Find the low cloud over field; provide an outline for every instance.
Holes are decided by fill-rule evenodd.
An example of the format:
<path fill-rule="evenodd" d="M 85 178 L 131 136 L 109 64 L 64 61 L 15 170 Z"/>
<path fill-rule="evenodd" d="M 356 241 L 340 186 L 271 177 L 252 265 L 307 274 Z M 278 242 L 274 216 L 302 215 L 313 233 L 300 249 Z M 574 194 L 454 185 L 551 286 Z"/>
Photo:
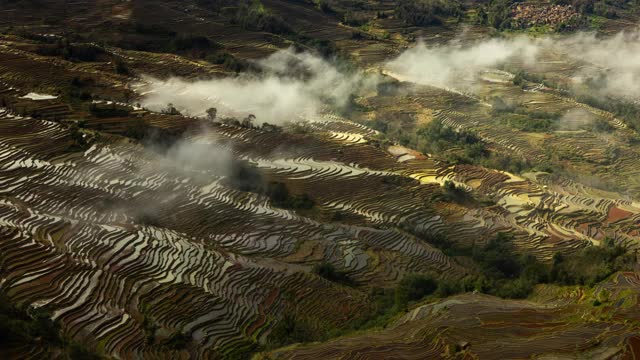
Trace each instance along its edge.
<path fill-rule="evenodd" d="M 421 84 L 447 87 L 452 86 L 462 79 L 473 79 L 481 71 L 494 68 L 508 60 L 518 59 L 526 63 L 534 63 L 541 48 L 548 41 L 540 39 L 536 40 L 521 36 L 509 39 L 491 39 L 466 46 L 456 41 L 444 46 L 427 46 L 424 42 L 420 42 L 414 47 L 409 49 L 387 64 L 386 68 L 390 74 L 397 76 L 402 80 L 415 82 Z"/>
<path fill-rule="evenodd" d="M 143 79 L 146 84 L 143 88 L 149 92 L 143 97 L 143 105 L 154 110 L 161 110 L 171 102 L 177 109 L 193 116 L 204 116 L 206 110 L 211 107 L 217 107 L 219 116 L 235 116 L 240 118 L 254 113 L 259 123 L 266 122 L 273 124 L 281 124 L 298 119 L 299 115 L 315 115 L 327 104 L 336 107 L 346 106 L 351 95 L 368 87 L 375 86 L 376 80 L 374 76 L 366 76 L 362 73 L 342 71 L 333 64 L 319 57 L 306 53 L 295 53 L 291 50 L 284 50 L 277 53 L 257 63 L 262 70 L 262 74 L 251 74 L 221 79 L 191 81 L 175 78 L 166 81 L 150 78 Z"/>
<path fill-rule="evenodd" d="M 473 84 L 479 72 L 499 67 L 507 63 L 516 63 L 538 75 L 544 75 L 544 69 L 537 66 L 540 61 L 544 61 L 546 52 L 556 53 L 556 59 L 566 62 L 567 68 L 573 68 L 575 72 L 566 74 L 571 76 L 577 89 L 583 85 L 589 85 L 588 91 L 603 95 L 632 98 L 636 100 L 640 98 L 640 31 L 620 33 L 611 37 L 597 37 L 592 33 L 580 33 L 569 36 L 540 37 L 536 38 L 521 36 L 488 39 L 470 44 L 463 44 L 457 40 L 445 45 L 428 46 L 422 41 L 385 65 L 388 73 L 402 80 L 443 87 L 462 87 L 466 91 L 473 91 Z"/>
<path fill-rule="evenodd" d="M 576 74 L 576 79 L 579 83 L 586 82 L 592 82 L 592 88 L 596 88 L 604 95 L 627 97 L 636 100 L 640 99 L 640 31 L 620 33 L 610 38 L 597 38 L 592 34 L 579 34 L 560 43 L 570 55 L 595 65 L 595 69 L 586 69 Z"/>
<path fill-rule="evenodd" d="M 598 39 L 594 34 L 582 33 L 569 36 L 541 37 L 533 38 L 522 35 L 503 38 L 493 38 L 471 43 L 453 41 L 448 44 L 431 46 L 421 41 L 384 65 L 385 72 L 401 80 L 473 92 L 481 71 L 499 68 L 505 64 L 518 64 L 533 73 L 544 76 L 544 67 L 538 67 L 539 62 L 547 60 L 546 54 L 555 53 L 554 61 L 566 62 L 566 67 L 575 70 L 564 73 L 572 79 L 576 90 L 587 91 L 592 94 L 625 97 L 636 100 L 640 98 L 640 32 L 636 31 Z M 171 103 L 179 110 L 191 116 L 205 116 L 206 108 L 217 107 L 219 117 L 230 116 L 241 118 L 253 113 L 257 118 L 257 123 L 281 124 L 317 114 L 325 107 L 336 108 L 347 106 L 351 96 L 374 88 L 380 78 L 370 73 L 341 70 L 336 64 L 309 53 L 296 53 L 292 50 L 283 50 L 255 63 L 262 70 L 260 74 L 248 74 L 221 79 L 193 81 L 175 78 L 166 81 L 150 78 L 144 78 L 142 105 L 154 110 L 161 110 Z"/>
<path fill-rule="evenodd" d="M 210 175 L 223 176 L 227 176 L 230 171 L 230 165 L 233 158 L 230 150 L 213 140 L 196 139 L 194 140 L 181 139 L 166 149 L 159 148 L 159 152 L 163 152 L 163 156 L 160 159 L 160 164 L 155 164 L 168 171 L 178 173 L 191 174 L 191 176 L 196 176 L 204 172 Z"/>
<path fill-rule="evenodd" d="M 594 115 L 590 112 L 584 109 L 580 108 L 576 108 L 571 110 L 566 113 L 558 120 L 557 125 L 557 130 L 576 130 L 583 129 L 590 126 L 594 123 L 596 119 Z"/>

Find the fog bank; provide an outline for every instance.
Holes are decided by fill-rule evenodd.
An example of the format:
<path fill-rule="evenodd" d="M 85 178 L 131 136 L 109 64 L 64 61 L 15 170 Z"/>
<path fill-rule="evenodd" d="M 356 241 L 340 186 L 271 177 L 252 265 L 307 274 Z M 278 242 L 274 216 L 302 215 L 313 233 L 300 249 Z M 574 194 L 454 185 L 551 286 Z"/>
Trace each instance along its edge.
<path fill-rule="evenodd" d="M 637 101 L 640 97 L 640 30 L 630 32 L 622 32 L 610 37 L 598 37 L 593 33 L 579 33 L 567 36 L 554 35 L 534 38 L 521 35 L 512 37 L 487 39 L 472 43 L 463 44 L 456 40 L 444 45 L 429 46 L 420 41 L 414 46 L 386 64 L 386 70 L 401 80 L 414 82 L 420 84 L 456 88 L 472 93 L 480 72 L 498 68 L 508 63 L 517 64 L 535 74 L 545 76 L 545 71 L 542 63 L 549 60 L 571 79 L 575 90 L 588 91 L 593 95 L 621 97 Z M 549 53 L 554 54 L 553 58 L 548 58 Z"/>
<path fill-rule="evenodd" d="M 296 53 L 292 50 L 282 50 L 256 63 L 262 70 L 262 74 L 244 74 L 239 76 L 219 79 L 192 81 L 174 78 L 165 81 L 147 77 L 143 79 L 142 89 L 147 92 L 142 99 L 142 105 L 153 110 L 160 111 L 170 103 L 185 114 L 204 117 L 207 109 L 211 107 L 217 107 L 219 117 L 231 116 L 241 118 L 251 114 L 255 115 L 259 124 L 266 122 L 277 125 L 298 120 L 302 117 L 316 115 L 327 105 L 335 108 L 339 108 L 347 105 L 352 94 L 375 86 L 377 78 L 357 71 L 353 72 L 340 70 L 337 66 L 317 56 L 307 53 Z"/>
<path fill-rule="evenodd" d="M 444 45 L 430 46 L 421 41 L 382 66 L 387 73 L 401 80 L 471 93 L 480 86 L 481 74 L 485 71 L 499 68 L 506 64 L 517 64 L 535 74 L 544 76 L 544 63 L 567 69 L 561 74 L 571 79 L 575 91 L 586 91 L 590 94 L 640 99 L 640 31 L 633 31 L 601 39 L 590 33 L 582 33 L 566 36 L 547 36 L 534 38 L 523 35 L 487 39 L 467 44 L 457 40 Z M 146 77 L 139 85 L 144 95 L 141 100 L 142 105 L 153 110 L 160 111 L 170 103 L 186 115 L 205 117 L 206 110 L 211 107 L 217 108 L 219 117 L 235 117 L 241 119 L 250 114 L 255 115 L 257 125 L 266 122 L 278 125 L 314 116 L 326 109 L 333 110 L 348 106 L 352 97 L 374 89 L 380 79 L 378 75 L 355 70 L 344 70 L 335 63 L 309 53 L 297 53 L 290 49 L 280 51 L 254 64 L 262 70 L 259 74 L 247 74 L 219 79 L 193 81 L 176 78 L 162 80 Z"/>
<path fill-rule="evenodd" d="M 632 32 L 623 32 L 608 38 L 598 38 L 593 34 L 579 34 L 561 42 L 561 45 L 569 55 L 594 65 L 593 67 L 587 67 L 577 72 L 574 78 L 578 84 L 591 84 L 590 89 L 596 89 L 602 95 L 622 97 L 636 101 L 640 99 L 640 29 Z"/>
<path fill-rule="evenodd" d="M 420 40 L 416 46 L 405 51 L 399 56 L 386 64 L 385 68 L 391 73 L 395 74 L 403 80 L 408 80 L 419 84 L 443 87 L 453 87 L 460 86 L 462 80 L 473 82 L 481 71 L 493 69 L 508 60 L 516 59 L 529 64 L 535 63 L 538 54 L 547 39 L 532 39 L 522 36 L 508 39 L 490 39 L 472 44 L 462 44 L 456 41 L 442 46 L 429 46 Z"/>

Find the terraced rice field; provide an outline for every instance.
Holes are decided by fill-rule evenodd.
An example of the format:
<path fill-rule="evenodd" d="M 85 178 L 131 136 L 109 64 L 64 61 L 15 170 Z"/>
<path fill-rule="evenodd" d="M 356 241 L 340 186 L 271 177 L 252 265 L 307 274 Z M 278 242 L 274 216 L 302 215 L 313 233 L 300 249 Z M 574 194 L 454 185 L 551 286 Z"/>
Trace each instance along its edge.
<path fill-rule="evenodd" d="M 2 241 L 3 287 L 14 301 L 48 309 L 70 335 L 119 357 L 154 356 L 156 349 L 144 343 L 144 319 L 152 318 L 162 337 L 178 332 L 192 333 L 201 354 L 223 354 L 248 348 L 265 336 L 283 314 L 292 311 L 317 323 L 339 326 L 366 313 L 369 303 L 359 293 L 309 274 L 311 266 L 321 260 L 330 261 L 364 286 L 392 284 L 408 271 L 435 271 L 451 277 L 463 276 L 466 271 L 438 250 L 398 229 L 408 228 L 415 232 L 446 232 L 459 241 L 478 241 L 499 230 L 510 229 L 518 234 L 518 245 L 543 258 L 559 250 L 583 246 L 608 234 L 636 246 L 638 210 L 633 203 L 594 192 L 588 197 L 570 191 L 571 185 L 544 188 L 530 180 L 473 166 L 448 166 L 428 158 L 399 162 L 389 152 L 362 142 L 372 130 L 329 118 L 310 136 L 215 125 L 203 133 L 186 133 L 186 141 L 210 146 L 212 151 L 227 151 L 256 165 L 272 178 L 287 183 L 294 192 L 308 193 L 323 211 L 345 213 L 345 223 L 324 223 L 294 212 L 272 207 L 266 198 L 230 189 L 219 175 L 202 170 L 183 171 L 176 163 L 120 137 L 105 135 L 85 151 L 68 150 L 72 142 L 66 129 L 53 121 L 18 116 L 4 109 L 1 120 L 2 212 Z M 452 179 L 479 192 L 493 195 L 497 202 L 494 207 L 470 209 L 463 217 L 425 205 L 444 179 Z M 265 148 L 278 148 L 272 153 L 263 153 Z M 361 134 L 359 138 L 335 133 Z"/>
<path fill-rule="evenodd" d="M 114 71 L 114 63 L 122 60 L 132 72 L 159 77 L 212 78 L 230 74 L 224 66 L 183 56 L 92 44 L 105 53 L 96 61 L 84 62 L 37 54 L 38 42 L 14 35 L 0 35 L 0 289 L 16 304 L 45 309 L 71 339 L 112 358 L 237 358 L 263 348 L 279 325 L 291 315 L 318 330 L 350 330 L 350 324 L 366 320 L 377 307 L 369 293 L 375 288 L 393 288 L 406 274 L 427 273 L 457 281 L 478 270 L 441 251 L 427 240 L 442 234 L 461 246 L 482 246 L 501 232 L 513 233 L 516 250 L 548 263 L 557 252 L 567 254 L 609 238 L 632 251 L 639 249 L 638 147 L 625 146 L 623 139 L 634 132 L 622 120 L 541 85 L 513 86 L 514 75 L 502 69 L 486 70 L 476 93 L 401 82 L 408 93 L 359 97 L 364 109 L 349 119 L 326 110 L 310 117 L 305 132 L 287 124 L 279 131 L 151 111 L 134 105 L 140 98 L 141 88 L 132 86 L 146 80 Z M 568 296 L 543 285 L 529 301 L 511 301 L 469 293 L 418 306 L 397 318 L 384 330 L 338 338 L 325 343 L 269 351 L 262 355 L 277 358 L 428 359 L 442 357 L 490 358 L 561 357 L 579 354 L 593 357 L 638 356 L 637 273 L 621 273 L 589 291 L 576 287 Z M 416 120 L 410 126 L 439 122 L 450 128 L 472 132 L 494 152 L 514 154 L 534 163 L 548 161 L 550 153 L 567 168 L 562 177 L 538 170 L 517 175 L 480 166 L 446 162 L 443 158 L 379 140 L 381 136 L 367 121 L 380 114 L 393 118 Z M 225 25 L 215 13 L 199 7 L 182 8 L 168 1 L 123 3 L 104 1 L 116 24 L 149 11 L 148 24 L 167 22 L 167 27 L 219 36 L 224 47 L 241 59 L 259 59 L 291 44 L 287 38 Z M 404 26 L 392 18 L 375 18 L 377 29 L 395 34 L 387 39 L 355 41 L 352 28 L 304 3 L 272 0 L 263 2 L 275 12 L 296 14 L 292 24 L 314 38 L 331 40 L 354 55 L 358 63 L 375 69 L 399 50 Z M 532 111 L 581 112 L 612 126 L 608 136 L 582 129 L 560 129 L 543 133 L 523 132 L 501 123 L 491 110 L 494 95 Z M 267 182 L 283 183 L 292 195 L 307 195 L 315 204 L 311 210 L 278 208 L 266 194 L 240 190 L 229 182 L 232 174 L 224 159 L 240 160 L 259 170 Z M 68 24 L 104 24 L 89 3 L 79 1 Z M 577 64 L 558 60 L 559 54 L 550 54 L 543 70 L 561 82 Z M 354 281 L 351 287 L 319 277 L 313 267 L 327 262 Z M 481 201 L 457 202 L 441 196 L 449 181 Z M 456 28 L 418 30 L 426 38 L 442 44 L 456 34 Z M 603 291 L 611 294 L 606 311 L 594 310 L 588 302 Z M 187 349 L 174 349 L 162 344 L 183 333 L 190 339 Z M 371 2 L 370 12 L 393 12 L 391 1 Z M 42 349 L 11 349 L 16 357 L 38 358 Z M 164 148 L 135 133 L 140 128 L 166 141 Z M 97 115 L 93 106 L 112 106 L 115 114 Z M 484 36 L 483 30 L 472 28 L 466 37 Z M 180 157 L 185 146 L 199 156 Z"/>

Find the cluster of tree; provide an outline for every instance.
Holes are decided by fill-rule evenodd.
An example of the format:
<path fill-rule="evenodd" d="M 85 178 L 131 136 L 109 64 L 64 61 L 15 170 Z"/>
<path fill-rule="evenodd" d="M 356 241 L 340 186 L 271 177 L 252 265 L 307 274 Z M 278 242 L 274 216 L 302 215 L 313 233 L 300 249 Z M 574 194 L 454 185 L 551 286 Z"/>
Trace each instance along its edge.
<path fill-rule="evenodd" d="M 137 214 L 136 214 L 134 218 L 134 222 L 138 224 L 148 226 L 161 227 L 161 219 L 158 215 L 158 214 L 147 212 L 142 212 Z"/>
<path fill-rule="evenodd" d="M 106 54 L 102 48 L 92 44 L 71 44 L 67 39 L 60 39 L 54 44 L 40 46 L 35 50 L 39 55 L 48 56 L 58 56 L 70 61 L 78 61 L 91 62 L 100 60 L 101 56 L 105 60 L 112 57 Z M 130 72 L 126 64 L 122 59 L 116 58 L 114 62 L 114 70 L 119 74 L 126 75 L 130 75 Z"/>
<path fill-rule="evenodd" d="M 226 180 L 228 185 L 241 191 L 256 193 L 267 196 L 274 206 L 286 209 L 299 210 L 312 209 L 315 205 L 314 201 L 306 194 L 291 194 L 285 183 L 274 181 L 266 181 L 259 170 L 246 161 L 234 160 L 231 165 L 231 170 L 229 175 Z"/>
<path fill-rule="evenodd" d="M 460 246 L 441 235 L 428 237 L 431 244 L 440 248 L 450 256 L 462 256 L 471 259 L 475 265 L 474 274 L 461 279 L 440 279 L 430 274 L 406 274 L 394 288 L 372 287 L 368 295 L 373 308 L 368 316 L 351 322 L 349 327 L 340 331 L 334 330 L 318 332 L 308 322 L 300 320 L 289 314 L 277 324 L 269 338 L 269 344 L 276 346 L 282 346 L 290 343 L 316 341 L 354 331 L 385 326 L 396 315 L 407 310 L 409 306 L 430 297 L 441 298 L 465 292 L 476 291 L 505 298 L 526 298 L 532 291 L 536 284 L 547 283 L 562 285 L 583 285 L 592 286 L 616 272 L 631 269 L 635 261 L 635 256 L 630 254 L 623 248 L 608 240 L 601 246 L 590 246 L 571 254 L 555 256 L 551 264 L 541 263 L 533 255 L 519 254 L 514 250 L 512 235 L 505 233 L 499 233 L 484 246 Z M 331 281 L 348 285 L 353 284 L 346 274 L 339 272 L 330 264 L 324 263 L 313 268 L 315 273 Z"/>
<path fill-rule="evenodd" d="M 114 62 L 114 68 L 117 74 L 123 75 L 127 76 L 132 74 L 127 64 L 121 59 L 116 59 Z"/>
<path fill-rule="evenodd" d="M 397 94 L 401 87 L 401 83 L 400 81 L 388 76 L 384 76 L 376 85 L 376 89 L 378 96 L 393 96 Z M 375 119 L 378 120 L 380 119 Z"/>
<path fill-rule="evenodd" d="M 418 274 L 408 274 L 403 277 L 395 288 L 386 288 L 372 287 L 368 295 L 372 306 L 367 316 L 349 322 L 348 326 L 340 330 L 334 328 L 326 329 L 319 329 L 307 321 L 298 318 L 289 312 L 277 324 L 270 333 L 268 340 L 268 347 L 279 347 L 289 344 L 324 340 L 345 334 L 354 331 L 385 326 L 393 316 L 407 309 L 410 304 L 420 300 L 427 296 L 432 295 L 440 287 L 438 282 L 432 275 Z M 323 264 L 314 268 L 315 273 L 331 281 L 351 286 L 353 285 L 350 279 L 344 275 L 339 274 L 333 267 Z"/>
<path fill-rule="evenodd" d="M 210 122 L 215 123 L 223 124 L 233 126 L 254 129 L 260 129 L 267 132 L 282 132 L 283 128 L 280 126 L 266 122 L 263 122 L 262 125 L 256 125 L 256 116 L 252 114 L 247 115 L 246 117 L 240 120 L 234 117 L 224 117 L 220 118 L 216 115 L 218 114 L 217 108 L 213 107 L 206 110 L 207 118 Z"/>
<path fill-rule="evenodd" d="M 50 315 L 41 308 L 38 309 L 27 307 L 16 306 L 3 292 L 0 292 L 0 354 L 4 349 L 13 348 L 31 348 L 35 346 L 39 346 L 50 352 L 49 356 L 53 356 L 75 360 L 86 360 L 101 359 L 100 356 L 75 343 L 71 342 L 62 335 L 59 323 L 52 321 Z"/>
<path fill-rule="evenodd" d="M 482 10 L 481 16 L 479 17 L 479 21 L 483 24 L 487 24 L 497 29 L 507 29 L 511 28 L 511 6 L 514 1 L 512 0 L 490 0 L 487 11 Z"/>
<path fill-rule="evenodd" d="M 494 97 L 491 99 L 492 107 L 492 113 L 496 119 L 508 126 L 526 132 L 548 132 L 554 129 L 557 124 L 557 120 L 561 117 L 561 114 L 553 112 L 548 112 L 537 110 L 529 110 L 515 104 L 509 104 L 499 97 Z"/>
<path fill-rule="evenodd" d="M 69 102 L 75 103 L 80 102 L 84 102 L 92 99 L 93 97 L 90 91 L 84 86 L 78 86 L 71 84 L 71 86 L 67 87 L 64 95 Z"/>
<path fill-rule="evenodd" d="M 464 187 L 457 185 L 452 181 L 446 180 L 443 185 L 443 190 L 444 200 L 448 201 L 461 203 L 469 201 L 472 198 L 471 195 Z"/>
<path fill-rule="evenodd" d="M 157 24 L 152 24 L 134 23 L 133 29 L 129 28 L 122 29 L 123 32 L 135 32 L 135 36 L 124 37 L 115 44 L 122 48 L 143 51 L 176 53 L 202 59 L 207 59 L 211 57 L 215 54 L 223 52 L 223 45 L 202 34 L 194 33 L 179 33 Z"/>
<path fill-rule="evenodd" d="M 614 131 L 615 127 L 609 122 L 602 118 L 598 118 L 592 122 L 591 126 L 591 130 L 595 132 L 606 133 L 610 133 Z"/>
<path fill-rule="evenodd" d="M 287 313 L 278 322 L 271 331 L 268 338 L 268 347 L 272 348 L 276 348 L 295 343 L 302 343 L 321 340 L 327 336 L 319 336 L 309 322 L 300 319 L 293 315 L 294 314 Z"/>
<path fill-rule="evenodd" d="M 313 208 L 315 204 L 313 200 L 306 194 L 295 195 L 290 193 L 285 184 L 280 182 L 270 182 L 265 185 L 264 192 L 267 195 L 274 206 L 286 209 L 301 210 L 309 209 Z"/>
<path fill-rule="evenodd" d="M 180 332 L 176 332 L 163 342 L 161 345 L 170 349 L 175 350 L 182 350 L 186 348 L 192 341 L 192 335 L 186 333 Z"/>
<path fill-rule="evenodd" d="M 335 13 L 335 10 L 334 10 L 328 0 L 314 0 L 315 3 L 319 10 L 323 12 L 324 13 Z"/>
<path fill-rule="evenodd" d="M 541 112 L 537 113 L 529 112 L 523 114 L 514 112 L 509 114 L 500 114 L 497 118 L 500 122 L 510 127 L 526 132 L 548 132 L 552 130 L 557 122 L 555 121 L 560 117 L 555 117 L 551 116 L 547 113 Z"/>
<path fill-rule="evenodd" d="M 326 279 L 326 280 L 350 286 L 354 285 L 353 280 L 349 277 L 347 273 L 342 271 L 337 270 L 334 265 L 328 262 L 324 262 L 314 266 L 313 271 L 315 274 Z"/>
<path fill-rule="evenodd" d="M 72 140 L 72 144 L 65 150 L 70 152 L 81 151 L 88 149 L 89 143 L 86 138 L 87 135 L 81 130 L 81 124 L 77 123 L 78 122 L 73 122 L 68 126 L 69 134 Z"/>
<path fill-rule="evenodd" d="M 144 140 L 148 133 L 146 123 L 141 119 L 133 119 L 128 122 L 124 131 L 123 135 L 130 138 L 138 140 Z"/>
<path fill-rule="evenodd" d="M 434 277 L 421 274 L 409 274 L 404 276 L 397 285 L 394 292 L 394 307 L 399 310 L 407 307 L 409 303 L 421 300 L 425 297 L 434 293 L 438 287 L 438 282 Z"/>
<path fill-rule="evenodd" d="M 181 52 L 197 50 L 202 51 L 207 51 L 214 50 L 222 48 L 222 45 L 218 44 L 218 43 L 211 40 L 207 37 L 199 35 L 181 35 L 176 37 L 170 42 L 170 46 L 169 50 L 172 52 Z"/>
<path fill-rule="evenodd" d="M 393 122 L 386 121 L 380 117 L 366 123 L 367 125 L 383 133 L 380 143 L 389 143 L 396 142 L 422 152 L 432 154 L 442 158 L 453 164 L 473 164 L 511 172 L 517 174 L 535 168 L 541 170 L 542 163 L 533 163 L 524 157 L 512 154 L 490 151 L 486 143 L 469 131 L 453 129 L 436 120 L 421 126 L 417 130 L 413 127 L 415 122 L 412 118 L 404 118 L 398 115 Z M 545 164 L 545 169 L 549 168 Z"/>
<path fill-rule="evenodd" d="M 72 103 L 84 102 L 93 98 L 91 91 L 92 88 L 96 86 L 96 80 L 89 76 L 83 77 L 79 77 L 77 76 L 72 78 L 72 79 L 66 88 L 64 88 L 63 96 L 67 100 Z"/>
<path fill-rule="evenodd" d="M 240 120 L 234 117 L 229 117 L 219 118 L 218 122 L 222 124 L 233 126 L 253 129 L 258 128 L 255 124 L 256 117 L 252 113 Z M 208 119 L 210 119 L 210 115 L 208 115 Z M 268 124 L 269 123 L 263 123 Z"/>
<path fill-rule="evenodd" d="M 624 247 L 615 244 L 612 239 L 606 239 L 602 246 L 592 246 L 586 247 L 570 255 L 557 254 L 554 256 L 552 266 L 549 273 L 549 280 L 554 283 L 565 285 L 582 285 L 593 286 L 605 279 L 613 273 L 619 271 L 632 270 L 633 266 L 636 262 L 636 255 L 628 252 Z"/>
<path fill-rule="evenodd" d="M 0 293 L 0 343 L 4 345 L 27 344 L 34 343 L 36 338 L 42 338 L 46 343 L 54 345 L 62 345 L 62 339 L 60 335 L 60 331 L 59 324 L 52 321 L 47 313 L 41 310 L 20 308 L 16 306 L 2 293 Z"/>
<path fill-rule="evenodd" d="M 177 35 L 176 32 L 158 24 L 147 24 L 136 22 L 134 25 L 134 31 L 139 34 L 148 35 L 152 35 L 166 37 L 173 37 Z"/>
<path fill-rule="evenodd" d="M 350 327 L 342 331 L 335 332 L 331 335 L 338 336 L 353 331 L 368 329 L 375 327 L 385 327 L 393 317 L 402 312 L 406 311 L 411 304 L 420 301 L 429 296 L 444 296 L 445 291 L 448 281 L 437 280 L 432 274 L 419 274 L 411 273 L 405 275 L 394 288 L 386 288 L 374 287 L 370 289 L 368 296 L 371 304 L 371 309 L 367 316 L 351 322 Z"/>
<path fill-rule="evenodd" d="M 128 107 L 116 105 L 115 103 L 107 104 L 93 103 L 89 106 L 89 110 L 93 116 L 100 118 L 122 117 L 126 117 L 130 114 L 130 110 Z"/>
<path fill-rule="evenodd" d="M 105 52 L 98 46 L 91 44 L 71 44 L 68 39 L 59 39 L 53 44 L 42 45 L 37 48 L 36 51 L 39 55 L 48 56 L 58 56 L 70 61 L 77 61 L 92 62 L 98 60 L 100 55 L 105 55 Z"/>
<path fill-rule="evenodd" d="M 205 56 L 205 60 L 213 64 L 221 65 L 227 70 L 232 71 L 237 73 L 246 71 L 250 70 L 257 71 L 256 67 L 249 62 L 245 60 L 236 58 L 235 56 L 230 53 L 226 51 L 219 51 L 215 53 Z"/>
<path fill-rule="evenodd" d="M 144 332 L 145 338 L 144 338 L 146 345 L 163 347 L 167 349 L 176 350 L 185 350 L 193 340 L 192 334 L 184 331 L 177 331 L 170 335 L 169 337 L 160 339 L 157 335 L 160 328 L 153 316 L 149 314 L 150 305 L 147 302 L 143 301 L 138 306 L 143 317 L 142 328 Z"/>
<path fill-rule="evenodd" d="M 179 34 L 168 30 L 157 33 L 145 33 L 143 37 L 139 37 L 125 38 L 116 45 L 126 49 L 133 49 L 141 51 L 177 53 L 183 55 L 187 55 L 194 58 L 203 59 L 207 59 L 211 57 L 215 54 L 223 52 L 223 45 L 203 35 L 187 33 L 188 34 Z"/>
<path fill-rule="evenodd" d="M 234 160 L 231 165 L 231 171 L 227 179 L 228 185 L 240 191 L 247 192 L 262 193 L 264 188 L 264 182 L 262 174 L 258 169 L 246 161 Z"/>
<path fill-rule="evenodd" d="M 481 159 L 489 157 L 489 153 L 484 142 L 473 133 L 463 130 L 456 130 L 450 127 L 446 126 L 440 121 L 430 121 L 432 122 L 418 128 L 415 134 L 415 138 L 410 140 L 406 145 L 409 145 L 424 153 L 440 154 L 444 154 L 448 160 L 454 163 L 478 163 Z M 447 151 L 457 147 L 458 151 L 455 152 Z"/>
<path fill-rule="evenodd" d="M 166 107 L 160 111 L 162 112 L 160 113 L 167 115 L 182 115 L 178 109 L 171 103 L 168 103 Z"/>
<path fill-rule="evenodd" d="M 304 47 L 306 47 L 315 50 L 317 54 L 327 59 L 332 58 L 338 57 L 340 53 L 336 45 L 332 40 L 326 39 L 319 39 L 310 37 L 303 35 L 296 35 L 293 39 L 298 43 L 293 45 L 298 49 L 305 49 Z M 301 48 L 298 44 L 305 46 Z"/>
<path fill-rule="evenodd" d="M 514 249 L 511 235 L 504 233 L 499 233 L 495 238 L 491 240 L 484 247 L 473 247 L 471 257 L 480 269 L 480 274 L 473 283 L 475 290 L 485 293 L 507 298 L 525 298 L 530 294 L 535 285 L 546 280 L 547 268 L 533 256 L 518 254 Z"/>
<path fill-rule="evenodd" d="M 552 87 L 557 87 L 543 76 L 537 74 L 531 73 L 521 69 L 515 69 L 514 77 L 512 81 L 514 85 L 519 86 L 524 89 L 527 85 L 527 82 L 531 82 L 537 84 L 541 84 L 547 87 L 554 88 Z"/>
<path fill-rule="evenodd" d="M 570 254 L 556 254 L 551 264 L 542 263 L 531 255 L 519 254 L 514 248 L 511 235 L 506 233 L 500 233 L 484 246 L 461 246 L 441 236 L 433 238 L 432 245 L 438 247 L 451 256 L 463 256 L 470 257 L 478 267 L 478 274 L 470 276 L 459 281 L 448 281 L 441 286 L 440 294 L 445 296 L 460 292 L 473 290 L 506 298 L 525 298 L 530 294 L 536 284 L 547 283 L 562 285 L 583 285 L 592 286 L 618 271 L 631 270 L 635 261 L 635 255 L 628 253 L 625 248 L 615 244 L 611 239 L 606 240 L 602 246 L 589 246 Z"/>
<path fill-rule="evenodd" d="M 443 0 L 400 0 L 396 6 L 396 14 L 398 18 L 411 25 L 418 26 L 441 25 L 443 17 L 458 17 L 462 15 L 463 11 L 461 3 L 456 0 L 451 1 Z"/>
<path fill-rule="evenodd" d="M 246 29 L 258 31 L 262 31 L 277 34 L 289 34 L 294 32 L 289 25 L 279 16 L 266 9 L 260 0 L 252 0 L 250 1 L 242 1 L 238 7 L 232 21 Z"/>
<path fill-rule="evenodd" d="M 366 14 L 349 11 L 347 11 L 343 16 L 343 23 L 347 25 L 355 27 L 359 27 L 367 24 L 370 20 L 370 19 Z"/>

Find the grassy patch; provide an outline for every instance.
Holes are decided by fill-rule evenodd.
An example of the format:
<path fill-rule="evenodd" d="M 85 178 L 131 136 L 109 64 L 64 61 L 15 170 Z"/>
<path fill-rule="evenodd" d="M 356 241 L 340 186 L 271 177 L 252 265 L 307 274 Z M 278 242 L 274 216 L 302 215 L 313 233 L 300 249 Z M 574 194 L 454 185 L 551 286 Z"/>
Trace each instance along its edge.
<path fill-rule="evenodd" d="M 597 30 L 601 28 L 606 22 L 607 18 L 600 16 L 594 15 L 592 15 L 587 18 L 588 20 L 588 28 L 591 30 Z"/>

